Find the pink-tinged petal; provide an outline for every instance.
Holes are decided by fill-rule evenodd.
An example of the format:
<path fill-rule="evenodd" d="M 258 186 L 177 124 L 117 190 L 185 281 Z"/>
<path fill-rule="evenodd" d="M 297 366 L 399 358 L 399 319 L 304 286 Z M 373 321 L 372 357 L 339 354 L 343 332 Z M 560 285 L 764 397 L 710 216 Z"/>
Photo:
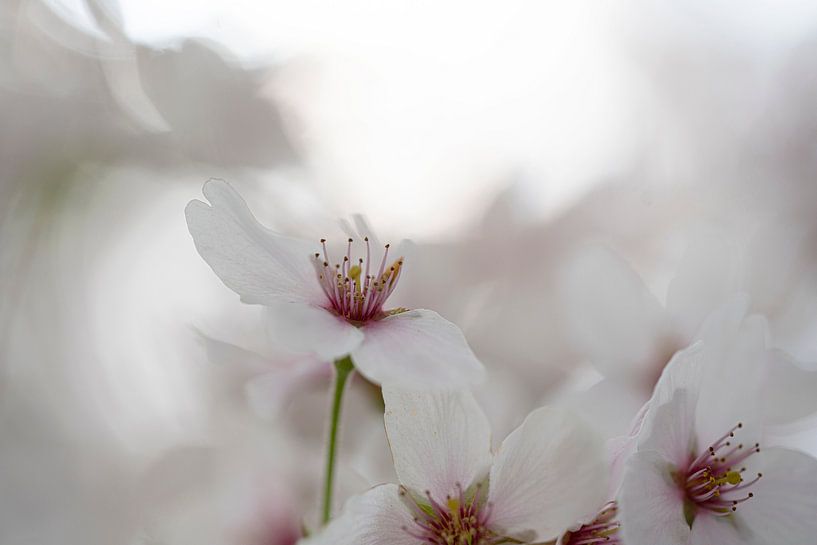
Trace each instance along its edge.
<path fill-rule="evenodd" d="M 690 455 L 696 448 L 694 431 L 697 399 L 694 393 L 684 389 L 677 389 L 670 401 L 650 408 L 645 416 L 644 423 L 638 441 L 638 450 L 650 450 L 658 453 L 677 467 L 685 467 L 690 461 Z"/>
<path fill-rule="evenodd" d="M 349 499 L 344 507 L 343 512 L 326 527 L 310 537 L 298 541 L 302 545 L 417 545 L 418 541 L 408 533 L 414 523 L 409 510 L 400 498 L 398 486 L 391 484 L 376 487 L 359 496 L 355 496 Z"/>
<path fill-rule="evenodd" d="M 455 495 L 457 484 L 464 489 L 486 476 L 491 463 L 490 439 L 490 427 L 487 419 L 470 392 L 463 390 L 442 391 L 438 390 L 406 390 L 384 385 L 383 394 L 385 405 L 385 425 L 394 461 L 395 469 L 401 483 L 416 493 L 423 494 L 428 491 L 437 502 L 444 502 L 446 495 Z"/>
<path fill-rule="evenodd" d="M 713 516 L 705 514 L 700 514 L 695 519 L 691 531 L 689 545 L 747 545 L 748 541 L 742 531 L 739 521 L 735 518 L 725 518 Z"/>
<path fill-rule="evenodd" d="M 489 500 L 492 504 L 491 525 L 507 536 L 532 542 L 546 541 L 555 539 L 577 523 L 592 519 L 607 497 L 607 465 L 602 441 L 577 417 L 566 411 L 548 408 L 541 408 L 532 412 L 520 426 L 506 438 L 496 455 L 490 476 Z"/>
<path fill-rule="evenodd" d="M 268 306 L 268 331 L 271 340 L 281 346 L 298 353 L 314 353 L 321 359 L 329 361 L 349 354 L 357 348 L 363 340 L 364 336 L 360 329 L 354 326 L 342 318 L 323 308 L 297 303 L 279 303 Z"/>
<path fill-rule="evenodd" d="M 761 451 L 763 476 L 750 490 L 753 494 L 753 498 L 741 504 L 736 513 L 742 525 L 747 528 L 745 543 L 753 545 L 803 545 L 817 542 L 817 469 L 817 460 L 808 455 L 787 449 L 770 448 Z"/>
<path fill-rule="evenodd" d="M 817 412 L 817 371 L 809 371 L 801 368 L 793 358 L 783 351 L 768 351 L 767 358 L 767 377 L 762 389 L 765 424 L 774 426 L 787 424 Z"/>
<path fill-rule="evenodd" d="M 241 300 L 247 303 L 266 304 L 283 301 L 317 303 L 325 300 L 310 259 L 315 246 L 306 242 L 281 236 L 262 226 L 255 218 L 240 195 L 227 183 L 221 180 L 210 179 L 203 187 L 203 193 L 211 204 L 196 200 L 190 201 L 185 210 L 189 230 L 199 253 L 226 285 L 241 296 Z"/>
<path fill-rule="evenodd" d="M 683 493 L 673 479 L 672 473 L 674 469 L 672 463 L 654 451 L 642 451 L 634 454 L 628 462 L 619 500 L 622 541 L 628 545 L 687 545 L 690 537 L 690 528 L 685 519 L 683 504 Z"/>
<path fill-rule="evenodd" d="M 627 262 L 605 247 L 588 247 L 572 258 L 562 272 L 560 286 L 564 300 L 570 335 L 582 354 L 605 375 L 619 377 L 623 374 L 639 374 L 652 372 L 669 336 L 666 312 L 638 275 Z"/>
<path fill-rule="evenodd" d="M 281 412 L 297 394 L 305 389 L 311 384 L 318 382 L 321 378 L 328 377 L 330 365 L 326 362 L 307 358 L 303 361 L 283 367 L 274 369 L 253 378 L 245 385 L 246 394 L 251 407 L 260 416 L 267 418 L 276 418 Z"/>
<path fill-rule="evenodd" d="M 449 388 L 479 383 L 484 378 L 484 368 L 473 353 L 459 328 L 433 311 L 420 309 L 399 313 L 368 324 L 362 328 L 365 338 L 358 348 L 353 351 L 352 356 L 356 367 L 367 379 L 380 384 L 395 384 L 408 387 L 428 387 Z"/>

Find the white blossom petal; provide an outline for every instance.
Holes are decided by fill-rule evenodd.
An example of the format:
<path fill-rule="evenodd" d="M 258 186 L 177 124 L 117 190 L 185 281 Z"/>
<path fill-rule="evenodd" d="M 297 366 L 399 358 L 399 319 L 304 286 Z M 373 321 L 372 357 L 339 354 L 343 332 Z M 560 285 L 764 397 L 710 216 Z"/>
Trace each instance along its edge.
<path fill-rule="evenodd" d="M 664 349 L 665 341 L 669 339 L 666 312 L 638 275 L 626 261 L 607 248 L 593 246 L 583 250 L 571 259 L 562 272 L 560 286 L 563 295 L 567 321 L 571 336 L 584 355 L 605 375 L 619 377 L 623 374 L 639 374 L 649 372 Z"/>
<path fill-rule="evenodd" d="M 762 390 L 765 423 L 769 425 L 784 425 L 813 414 L 817 411 L 817 371 L 811 371 L 801 368 L 793 358 L 784 352 L 775 350 L 768 353 L 766 381 Z"/>
<path fill-rule="evenodd" d="M 319 358 L 330 361 L 350 353 L 358 347 L 363 340 L 364 336 L 360 329 L 354 326 L 342 318 L 323 308 L 297 303 L 277 303 L 268 306 L 268 332 L 272 341 L 295 352 L 316 354 Z"/>
<path fill-rule="evenodd" d="M 670 283 L 667 293 L 667 309 L 673 316 L 683 338 L 691 338 L 712 310 L 725 302 L 738 286 L 738 258 L 736 249 L 723 234 L 713 230 L 707 230 L 696 235 L 689 243 L 675 276 Z"/>
<path fill-rule="evenodd" d="M 374 488 L 359 496 L 354 496 L 347 501 L 342 513 L 325 528 L 313 535 L 300 541 L 300 545 L 417 545 L 417 539 L 411 536 L 406 529 L 414 525 L 409 509 L 400 498 L 398 487 L 393 484 L 386 484 Z"/>
<path fill-rule="evenodd" d="M 585 518 L 592 518 L 607 497 L 607 472 L 603 442 L 584 423 L 567 411 L 541 407 L 529 415 L 520 427 L 507 437 L 497 453 L 490 475 L 489 501 L 493 504 L 491 524 L 508 536 L 533 542 L 545 541 L 556 538 L 578 522 L 586 522 Z"/>
<path fill-rule="evenodd" d="M 654 451 L 642 451 L 634 454 L 628 462 L 619 500 L 622 541 L 628 545 L 688 545 L 690 534 L 690 528 L 685 519 L 683 511 L 683 493 L 672 478 L 673 464 Z"/>
<path fill-rule="evenodd" d="M 694 344 L 676 353 L 665 367 L 656 385 L 652 396 L 649 402 L 650 406 L 658 406 L 671 400 L 677 390 L 682 389 L 697 393 L 700 389 L 703 372 L 702 368 L 705 354 L 705 347 L 703 342 L 699 341 Z"/>
<path fill-rule="evenodd" d="M 250 350 L 245 349 L 230 343 L 218 340 L 207 335 L 201 332 L 197 332 L 198 336 L 204 347 L 209 361 L 220 366 L 224 366 L 229 367 L 246 374 L 255 374 L 269 371 L 273 364 L 270 359 Z"/>
<path fill-rule="evenodd" d="M 351 353 L 356 367 L 369 380 L 382 384 L 392 383 L 408 387 L 428 387 L 451 388 L 480 382 L 484 376 L 484 368 L 472 351 L 459 328 L 433 311 L 420 309 L 403 312 L 370 323 L 363 327 L 364 341 Z"/>
<path fill-rule="evenodd" d="M 682 467 L 689 462 L 690 453 L 703 445 L 696 445 L 695 422 L 697 397 L 693 391 L 678 388 L 670 401 L 650 408 L 646 414 L 643 426 L 638 438 L 638 450 L 648 450 L 657 452 L 677 467 Z"/>
<path fill-rule="evenodd" d="M 643 390 L 630 381 L 616 378 L 604 378 L 587 389 L 576 391 L 570 391 L 554 399 L 549 405 L 556 406 L 580 414 L 587 423 L 591 425 L 595 432 L 605 439 L 609 439 L 620 436 L 628 431 L 634 414 L 638 413 L 647 400 Z"/>
<path fill-rule="evenodd" d="M 755 495 L 752 499 L 741 504 L 737 512 L 750 537 L 746 542 L 752 545 L 802 545 L 815 542 L 817 529 L 817 460 L 805 454 L 783 448 L 771 448 L 761 450 L 760 454 L 763 467 L 763 477 L 749 490 Z"/>
<path fill-rule="evenodd" d="M 301 362 L 268 371 L 249 380 L 245 386 L 245 391 L 250 405 L 258 415 L 267 418 L 277 417 L 293 398 L 300 391 L 327 371 L 329 364 L 323 361 L 319 361 L 308 358 Z"/>
<path fill-rule="evenodd" d="M 631 422 L 629 431 L 624 435 L 611 439 L 607 441 L 605 447 L 610 464 L 609 485 L 609 492 L 608 497 L 613 498 L 618 497 L 627 462 L 632 454 L 636 451 L 640 433 L 644 423 L 645 418 L 651 407 L 649 401 L 639 410 Z"/>
<path fill-rule="evenodd" d="M 728 519 L 702 514 L 695 518 L 692 526 L 689 545 L 745 545 L 748 543 L 745 535 L 742 534 L 742 529 L 737 518 Z"/>
<path fill-rule="evenodd" d="M 751 443 L 759 439 L 762 404 L 758 394 L 762 391 L 768 356 L 766 345 L 767 327 L 765 319 L 758 315 L 746 316 L 750 300 L 744 295 L 738 295 L 712 313 L 705 321 L 698 335 L 702 344 L 699 396 L 695 428 L 702 447 L 709 444 L 739 422 L 743 423 L 741 434 L 742 441 Z"/>
<path fill-rule="evenodd" d="M 211 204 L 196 200 L 190 201 L 185 210 L 189 230 L 199 253 L 226 285 L 241 296 L 241 300 L 247 303 L 268 304 L 281 301 L 317 303 L 325 300 L 310 260 L 311 253 L 315 251 L 314 246 L 306 242 L 281 236 L 262 226 L 255 218 L 240 195 L 225 181 L 212 179 L 204 184 L 203 193 Z"/>
<path fill-rule="evenodd" d="M 456 493 L 457 483 L 464 489 L 487 475 L 491 462 L 491 432 L 489 422 L 470 392 L 465 390 L 442 391 L 438 390 L 406 390 L 384 385 L 383 394 L 385 405 L 385 425 L 393 457 L 396 472 L 401 483 L 416 493 L 423 494 L 428 490 L 437 501 L 444 501 L 447 495 Z"/>

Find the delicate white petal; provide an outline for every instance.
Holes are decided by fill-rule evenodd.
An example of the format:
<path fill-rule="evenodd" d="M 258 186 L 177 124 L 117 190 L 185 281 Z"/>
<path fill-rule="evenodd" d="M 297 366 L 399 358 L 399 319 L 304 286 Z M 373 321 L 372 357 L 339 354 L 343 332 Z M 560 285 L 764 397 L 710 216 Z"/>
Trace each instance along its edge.
<path fill-rule="evenodd" d="M 325 528 L 317 533 L 300 541 L 300 545 L 417 545 L 417 539 L 411 536 L 404 528 L 411 528 L 414 524 L 408 508 L 399 496 L 398 486 L 391 484 L 376 487 L 359 496 L 354 496 L 348 500 L 342 513 Z"/>
<path fill-rule="evenodd" d="M 603 379 L 585 390 L 569 392 L 561 395 L 548 404 L 569 410 L 581 415 L 587 423 L 591 425 L 596 433 L 605 439 L 617 437 L 627 432 L 633 417 L 647 400 L 644 391 L 629 380 L 620 380 L 612 377 Z"/>
<path fill-rule="evenodd" d="M 738 518 L 725 518 L 710 516 L 704 513 L 698 515 L 695 519 L 692 526 L 689 545 L 745 545 L 748 543 L 746 537 L 743 533 Z"/>
<path fill-rule="evenodd" d="M 310 260 L 316 245 L 282 236 L 267 229 L 258 223 L 239 194 L 225 181 L 212 179 L 205 183 L 202 191 L 211 204 L 196 200 L 190 201 L 185 211 L 189 230 L 200 254 L 226 285 L 241 296 L 242 302 L 266 304 L 282 301 L 297 301 L 315 303 L 325 300 Z"/>
<path fill-rule="evenodd" d="M 215 339 L 203 333 L 198 332 L 198 336 L 204 346 L 209 361 L 217 365 L 229 367 L 247 373 L 256 373 L 268 371 L 272 366 L 271 360 L 257 353 L 226 342 Z"/>
<path fill-rule="evenodd" d="M 738 262 L 736 249 L 718 232 L 704 232 L 695 237 L 688 246 L 675 276 L 670 283 L 667 294 L 667 308 L 673 316 L 683 338 L 690 339 L 713 309 L 725 302 L 738 286 L 737 273 Z"/>
<path fill-rule="evenodd" d="M 780 351 L 769 351 L 767 361 L 767 373 L 766 381 L 762 389 L 765 423 L 769 425 L 784 425 L 817 412 L 817 371 L 809 371 L 802 368 L 787 354 Z"/>
<path fill-rule="evenodd" d="M 801 362 L 807 362 L 813 370 L 817 365 L 817 295 L 817 273 L 812 266 L 812 273 L 799 280 L 795 285 L 790 287 L 790 291 L 783 308 L 775 307 L 774 319 L 771 324 L 775 346 L 784 350 Z"/>
<path fill-rule="evenodd" d="M 761 451 L 763 470 L 763 477 L 750 490 L 755 495 L 752 499 L 741 504 L 737 512 L 743 525 L 748 529 L 747 543 L 754 545 L 803 545 L 817 541 L 817 460 L 807 455 L 787 449 L 770 448 Z"/>
<path fill-rule="evenodd" d="M 645 418 L 651 407 L 650 402 L 647 402 L 637 413 L 631 422 L 630 429 L 625 435 L 611 439 L 606 442 L 605 448 L 610 464 L 609 487 L 608 498 L 614 498 L 618 497 L 619 492 L 627 462 L 632 454 L 636 451 L 640 432 L 642 430 Z"/>
<path fill-rule="evenodd" d="M 489 422 L 470 392 L 463 390 L 442 391 L 438 390 L 415 391 L 383 386 L 383 394 L 385 405 L 385 426 L 392 452 L 396 472 L 401 483 L 421 495 L 428 490 L 437 501 L 444 501 L 446 495 L 455 493 L 457 484 L 465 488 L 487 475 L 491 460 Z"/>
<path fill-rule="evenodd" d="M 246 394 L 251 407 L 260 416 L 267 418 L 277 417 L 280 413 L 293 398 L 300 391 L 327 371 L 329 367 L 328 362 L 306 359 L 304 361 L 283 367 L 274 369 L 251 379 L 245 386 Z"/>
<path fill-rule="evenodd" d="M 702 378 L 702 366 L 704 362 L 705 348 L 703 342 L 699 341 L 675 354 L 664 369 L 656 385 L 650 402 L 650 406 L 658 406 L 671 400 L 677 390 L 682 389 L 692 392 L 699 392 Z"/>
<path fill-rule="evenodd" d="M 667 331 L 666 313 L 652 293 L 647 289 L 642 280 L 626 261 L 608 249 L 601 247 L 588 247 L 571 259 L 562 271 L 560 285 L 567 311 L 566 315 L 571 337 L 582 352 L 601 372 L 609 376 L 619 376 L 623 373 L 636 373 L 649 372 L 651 366 L 662 365 L 665 361 L 655 361 L 661 357 Z"/>
<path fill-rule="evenodd" d="M 372 249 L 377 253 L 382 252 L 383 246 L 379 238 L 365 216 L 361 214 L 353 214 L 352 218 L 354 222 L 354 227 L 346 218 L 339 221 L 341 229 L 348 237 L 357 240 L 362 240 L 368 237 Z"/>
<path fill-rule="evenodd" d="M 688 545 L 690 530 L 683 513 L 683 493 L 673 480 L 672 472 L 674 468 L 670 462 L 654 451 L 642 451 L 634 454 L 628 462 L 619 500 L 622 541 L 628 545 Z"/>
<path fill-rule="evenodd" d="M 674 392 L 673 398 L 669 401 L 651 408 L 646 414 L 643 426 L 638 441 L 638 450 L 648 450 L 655 451 L 678 467 L 685 466 L 690 460 L 690 455 L 694 451 L 707 445 L 696 445 L 696 436 L 694 432 L 697 398 L 694 392 L 684 389 L 679 389 Z"/>
<path fill-rule="evenodd" d="M 412 387 L 431 387 L 448 388 L 477 383 L 483 379 L 484 369 L 470 348 L 458 327 L 432 311 L 419 309 L 400 313 L 368 324 L 362 328 L 365 338 L 358 348 L 351 353 L 357 369 L 369 380 L 382 384 L 392 383 Z"/>
<path fill-rule="evenodd" d="M 316 354 L 319 358 L 330 361 L 350 353 L 361 344 L 364 336 L 361 330 L 326 309 L 298 303 L 276 303 L 268 306 L 268 331 L 272 341 L 295 352 Z"/>
<path fill-rule="evenodd" d="M 594 516 L 607 497 L 607 472 L 603 442 L 584 423 L 567 411 L 547 408 L 540 408 L 531 413 L 521 425 L 505 439 L 496 456 L 490 475 L 489 501 L 494 505 L 490 523 L 505 535 L 533 542 L 545 541 L 556 538 L 585 517 Z"/>
<path fill-rule="evenodd" d="M 792 290 L 800 279 L 807 278 L 810 284 L 813 279 L 813 238 L 810 238 L 811 222 L 805 223 L 790 217 L 783 221 L 779 218 L 769 218 L 760 225 L 745 250 L 742 281 L 745 290 L 752 294 L 756 308 L 780 310 L 783 302 L 792 297 Z"/>
<path fill-rule="evenodd" d="M 691 397 L 687 405 L 696 404 L 693 429 L 698 440 L 697 447 L 703 448 L 742 421 L 741 441 L 750 443 L 758 440 L 760 401 L 750 402 L 753 396 L 757 397 L 763 377 L 768 352 L 765 346 L 766 334 L 765 320 L 758 316 L 745 317 L 749 300 L 744 296 L 736 296 L 709 315 L 697 334 L 698 340 L 690 347 L 677 353 L 665 369 L 656 387 L 651 403 L 656 408 L 674 396 L 677 390 L 686 390 Z M 665 452 L 667 456 L 677 459 L 675 455 Z M 652 417 L 648 413 L 645 423 Z"/>
<path fill-rule="evenodd" d="M 748 297 L 738 295 L 712 313 L 705 322 L 698 335 L 702 342 L 701 361 L 701 377 L 695 429 L 703 447 L 709 444 L 739 422 L 744 424 L 740 437 L 743 442 L 751 443 L 759 439 L 762 405 L 759 393 L 763 387 L 768 351 L 766 347 L 767 327 L 765 319 L 758 315 L 746 316 L 749 303 Z"/>
<path fill-rule="evenodd" d="M 695 442 L 696 405 L 698 401 L 704 356 L 707 347 L 700 341 L 676 353 L 664 369 L 652 397 L 645 407 L 639 430 L 632 430 L 638 434 L 638 448 L 657 450 L 676 464 L 685 464 Z"/>

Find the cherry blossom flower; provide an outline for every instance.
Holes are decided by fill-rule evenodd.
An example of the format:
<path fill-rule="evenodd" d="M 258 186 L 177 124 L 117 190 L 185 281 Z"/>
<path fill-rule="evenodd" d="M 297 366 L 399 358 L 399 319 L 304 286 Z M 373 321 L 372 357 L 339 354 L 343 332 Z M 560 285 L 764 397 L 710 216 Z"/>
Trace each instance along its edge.
<path fill-rule="evenodd" d="M 606 248 L 590 247 L 580 252 L 566 265 L 563 280 L 566 313 L 576 346 L 605 378 L 587 391 L 572 396 L 567 406 L 578 405 L 592 412 L 594 421 L 610 422 L 606 429 L 617 429 L 616 435 L 623 433 L 634 412 L 633 407 L 641 406 L 649 397 L 664 367 L 676 351 L 699 340 L 725 342 L 747 317 L 754 301 L 726 279 L 715 279 L 710 262 L 722 263 L 726 258 L 715 260 L 713 249 L 704 252 L 695 245 L 670 283 L 666 305 L 662 304 L 625 260 Z M 768 424 L 787 424 L 817 412 L 817 397 L 812 394 L 817 386 L 817 374 L 777 347 L 767 319 L 751 318 L 758 321 L 754 333 L 764 360 L 769 387 L 760 392 L 767 398 L 782 398 L 780 403 L 768 403 L 764 417 Z"/>
<path fill-rule="evenodd" d="M 484 371 L 458 327 L 431 310 L 385 309 L 387 300 L 398 284 L 404 267 L 403 257 L 391 260 L 389 244 L 380 258 L 376 259 L 373 241 L 366 235 L 360 240 L 347 239 L 344 256 L 334 263 L 324 240 L 312 243 L 279 235 L 259 224 L 239 194 L 226 182 L 213 179 L 204 184 L 203 192 L 210 204 L 195 200 L 188 204 L 186 211 L 188 226 L 199 253 L 227 286 L 240 295 L 243 302 L 268 306 L 271 324 L 270 330 L 276 341 L 296 352 L 314 352 L 320 359 L 331 360 L 350 355 L 357 369 L 367 378 L 377 383 L 399 382 L 440 386 L 480 382 Z M 352 248 L 362 245 L 363 257 L 356 257 Z"/>
<path fill-rule="evenodd" d="M 646 409 L 634 446 L 634 452 L 627 462 L 619 497 L 623 540 L 627 545 L 675 545 L 800 544 L 812 542 L 817 534 L 817 521 L 813 516 L 817 509 L 817 460 L 792 450 L 762 447 L 762 428 L 765 399 L 762 392 L 767 373 L 764 363 L 764 347 L 755 333 L 765 325 L 758 316 L 735 322 L 726 313 L 715 320 L 711 317 L 709 327 L 721 326 L 722 336 L 701 341 L 677 354 L 666 368 Z"/>
<path fill-rule="evenodd" d="M 386 428 L 400 484 L 380 485 L 348 501 L 343 513 L 321 532 L 304 541 L 305 545 L 410 545 L 425 544 L 488 545 L 498 543 L 536 543 L 556 539 L 604 502 L 607 489 L 604 455 L 601 441 L 571 413 L 547 408 L 534 410 L 519 427 L 508 436 L 493 456 L 490 447 L 490 429 L 486 418 L 470 393 L 459 390 L 406 391 L 384 386 Z"/>

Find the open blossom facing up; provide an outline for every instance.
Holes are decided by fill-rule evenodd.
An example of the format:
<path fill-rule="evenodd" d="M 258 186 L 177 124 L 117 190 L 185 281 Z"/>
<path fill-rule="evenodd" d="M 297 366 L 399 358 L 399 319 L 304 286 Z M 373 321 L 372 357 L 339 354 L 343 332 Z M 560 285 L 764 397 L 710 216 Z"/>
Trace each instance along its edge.
<path fill-rule="evenodd" d="M 757 334 L 764 324 L 756 317 L 735 321 L 728 306 L 723 313 L 710 319 L 709 327 L 721 326 L 721 335 L 698 343 L 678 353 L 665 370 L 648 405 L 632 456 L 628 459 L 620 494 L 622 533 L 626 545 L 710 545 L 767 544 L 800 545 L 817 540 L 817 494 L 817 460 L 795 451 L 761 445 L 766 368 L 764 364 L 765 346 Z"/>
<path fill-rule="evenodd" d="M 476 383 L 482 380 L 484 369 L 469 347 L 459 328 L 431 310 L 387 309 L 387 299 L 396 288 L 404 266 L 403 257 L 391 258 L 388 244 L 378 260 L 369 236 L 364 234 L 358 242 L 349 237 L 345 245 L 345 254 L 334 260 L 324 240 L 313 243 L 276 234 L 258 223 L 241 197 L 227 182 L 210 179 L 202 189 L 210 204 L 195 200 L 190 202 L 186 210 L 188 226 L 199 253 L 227 286 L 239 294 L 243 302 L 266 305 L 269 309 L 270 331 L 275 341 L 297 352 L 311 352 L 328 361 L 351 354 L 356 368 L 369 379 L 378 383 L 397 382 L 440 386 Z M 361 256 L 355 250 L 362 247 Z"/>
<path fill-rule="evenodd" d="M 590 522 L 597 507 L 603 504 L 607 488 L 603 445 L 583 424 L 566 412 L 544 408 L 532 412 L 518 429 L 507 437 L 495 455 L 490 451 L 490 430 L 486 418 L 470 393 L 463 391 L 440 391 L 414 392 L 384 387 L 386 428 L 400 485 L 387 484 L 375 487 L 361 496 L 350 499 L 341 515 L 322 531 L 304 541 L 304 545 L 492 545 L 500 543 L 538 543 L 557 539 L 580 521 Z"/>

